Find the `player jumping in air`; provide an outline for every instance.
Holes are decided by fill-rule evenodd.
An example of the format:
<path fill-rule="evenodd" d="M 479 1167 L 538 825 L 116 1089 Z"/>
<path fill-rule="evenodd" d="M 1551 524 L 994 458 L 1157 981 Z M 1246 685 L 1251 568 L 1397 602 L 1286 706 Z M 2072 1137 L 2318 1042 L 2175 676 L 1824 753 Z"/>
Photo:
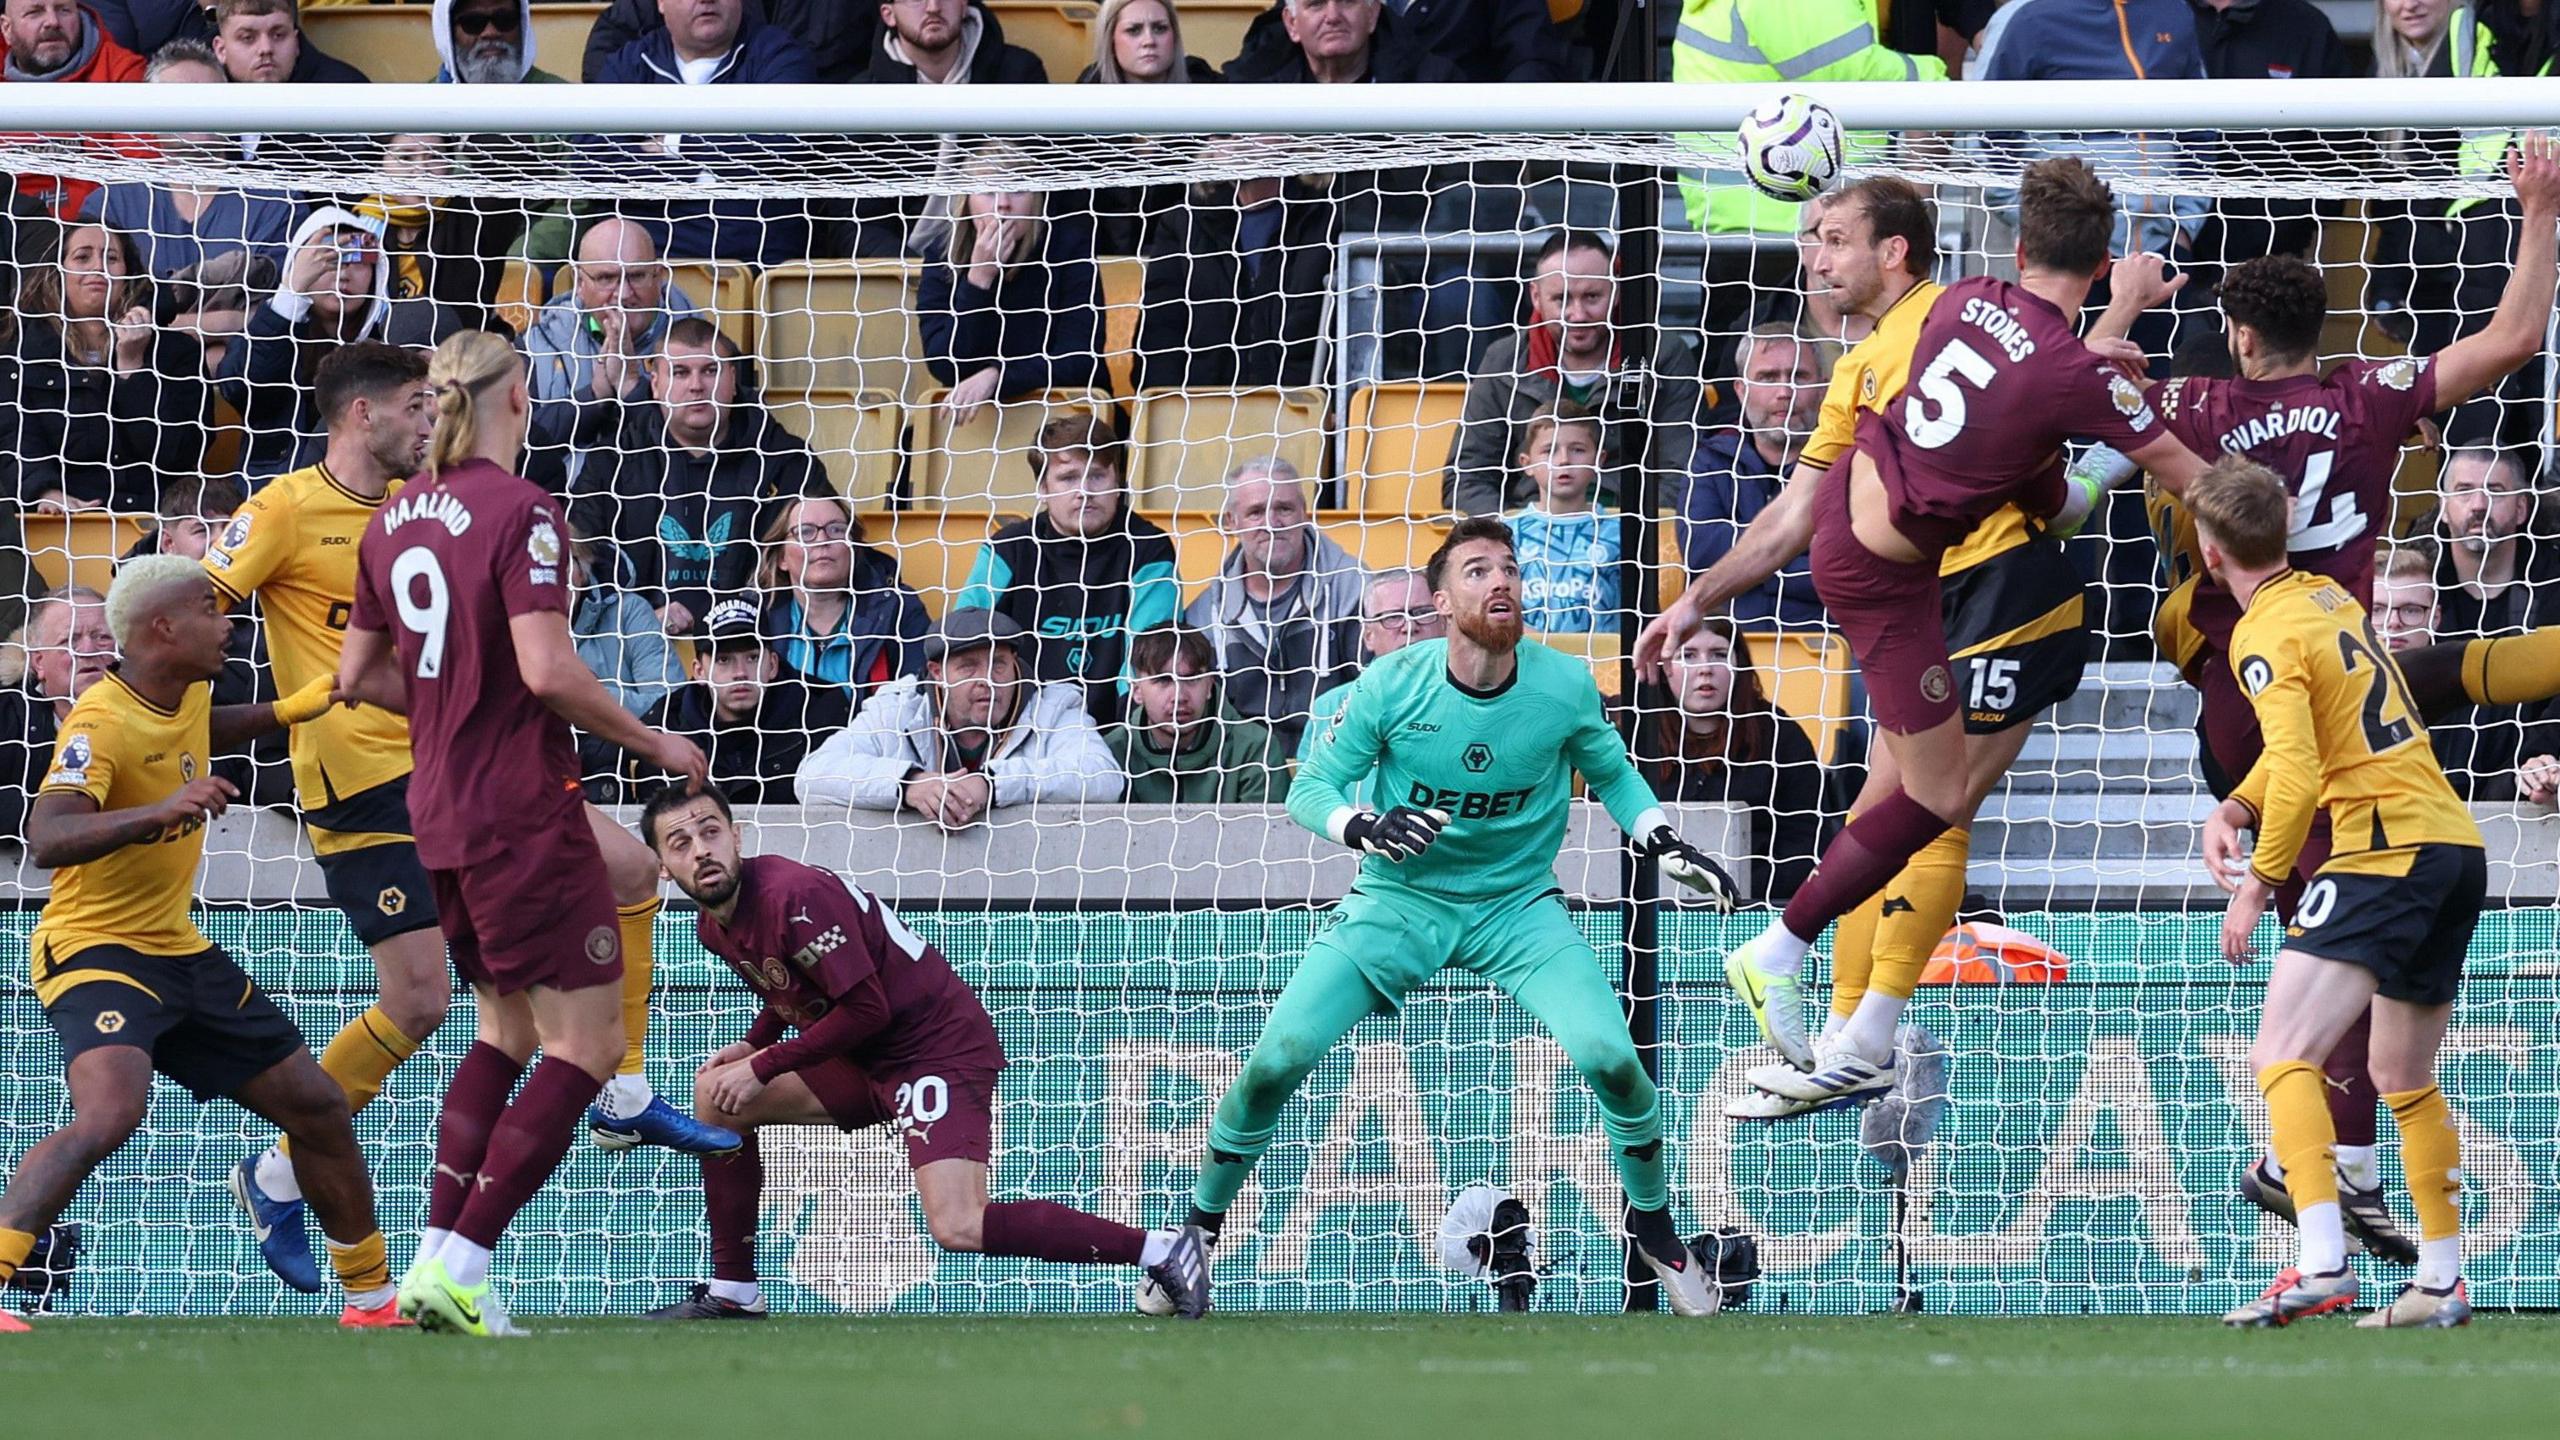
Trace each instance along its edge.
<path fill-rule="evenodd" d="M 699 785 L 705 761 L 692 743 L 646 727 L 615 703 L 576 653 L 568 623 L 566 545 L 555 501 L 513 473 L 531 413 L 522 360 L 504 339 L 477 331 L 446 339 L 429 364 L 438 413 L 424 473 L 373 515 L 359 546 L 356 590 L 338 675 L 348 698 L 408 713 L 417 779 L 409 801 L 419 858 L 429 869 L 450 958 L 477 996 L 478 1038 L 457 1069 L 441 1108 L 426 1228 L 399 1294 L 400 1312 L 427 1327 L 490 1336 L 513 1328 L 486 1280 L 491 1246 L 565 1155 L 579 1119 L 623 1056 L 622 949 L 610 878 L 580 795 L 572 723 Z M 538 1044 L 543 1060 L 524 1073 Z"/>
<path fill-rule="evenodd" d="M 359 341 L 333 350 L 314 379 L 328 444 L 321 463 L 273 479 L 242 506 L 206 556 L 206 569 L 229 604 L 258 600 L 280 686 L 288 691 L 335 675 L 356 586 L 356 545 L 368 522 L 420 464 L 434 424 L 435 406 L 422 355 L 399 347 Z M 320 1056 L 359 1113 L 377 1097 L 387 1079 L 442 1023 L 452 987 L 432 884 L 418 858 L 409 818 L 410 736 L 405 718 L 387 709 L 335 709 L 290 735 L 296 790 L 314 853 L 332 901 L 373 956 L 381 987 L 379 1000 L 343 1027 Z M 625 1077 L 616 1077 L 593 1118 L 599 1142 L 618 1147 L 649 1140 L 697 1152 L 735 1148 L 736 1135 L 697 1123 L 646 1092 L 638 1073 L 647 1015 L 652 930 L 658 907 L 655 861 L 622 828 L 589 809 L 614 882 L 624 953 Z M 291 1161 L 281 1143 L 234 1171 L 233 1194 L 256 1228 L 267 1264 L 290 1286 L 307 1291 L 319 1288 Z"/>
<path fill-rule="evenodd" d="M 210 682 L 224 670 L 232 623 L 196 561 L 152 555 L 125 564 L 106 603 L 121 662 L 74 703 L 27 824 L 32 863 L 54 870 L 51 892 L 30 942 L 32 986 L 59 1038 L 75 1119 L 27 1152 L 0 1198 L 0 1285 L 5 1283 L 90 1173 L 123 1144 L 144 1118 L 155 1069 L 203 1100 L 224 1096 L 277 1125 L 292 1139 L 347 1302 L 340 1324 L 369 1328 L 399 1324 L 374 1197 L 342 1089 L 313 1057 L 293 1024 L 231 957 L 200 932 L 189 916 L 206 826 L 237 793 L 209 769 L 213 755 L 280 726 L 311 722 L 334 703 L 326 674 L 270 705 L 213 707 Z M 29 1328 L 0 1311 L 0 1332 Z"/>
<path fill-rule="evenodd" d="M 2220 460 L 2185 492 L 2204 566 L 2241 609 L 2229 637 L 2232 670 L 2258 713 L 2261 758 L 2207 822 L 2203 856 L 2215 881 L 2233 894 L 2221 935 L 2225 957 L 2240 964 L 2275 889 L 2288 881 L 2315 816 L 2325 809 L 2333 823 L 2332 849 L 2300 901 L 2267 987 L 2264 1016 L 2248 1057 L 2268 1104 L 2273 1149 L 2282 1157 L 2298 1221 L 2299 1258 L 2256 1300 L 2225 1315 L 2228 1325 L 2275 1326 L 2352 1306 L 2358 1282 L 2347 1262 L 2322 1064 L 2344 1033 L 2371 1011 L 2370 1069 L 2402 1133 L 2403 1159 L 2423 1235 L 2415 1280 L 2361 1325 L 2455 1327 L 2471 1317 L 2461 1278 L 2458 1139 L 2434 1071 L 2487 883 L 2483 837 L 2442 773 L 2397 665 L 2375 637 L 2364 608 L 2333 579 L 2290 567 L 2286 547 L 2295 503 L 2272 471 L 2235 455 Z M 2256 848 L 2244 853 L 2238 832 L 2255 827 Z"/>
<path fill-rule="evenodd" d="M 930 1233 L 945 1251 L 1034 1258 L 1062 1263 L 1140 1266 L 1189 1319 L 1205 1314 L 1210 1305 L 1204 1238 L 1195 1228 L 1145 1232 L 1046 1200 L 989 1200 L 995 1086 L 1006 1059 L 990 1016 L 938 950 L 910 930 L 884 902 L 827 871 L 779 856 L 743 858 L 728 802 L 714 790 L 691 796 L 670 788 L 651 798 L 639 827 L 678 886 L 698 905 L 697 936 L 757 992 L 764 1004 L 745 1036 L 709 1056 L 696 1077 L 696 1110 L 747 1135 L 739 1152 L 701 1161 L 713 1278 L 651 1317 L 678 1320 L 761 1319 L 767 1314 L 756 1275 L 755 1250 L 764 1171 L 755 1131 L 774 1125 L 832 1125 L 850 1131 L 886 1124 L 904 1143 Z"/>
<path fill-rule="evenodd" d="M 1606 719 L 1587 664 L 1522 638 L 1518 570 L 1509 529 L 1498 519 L 1461 519 L 1427 564 L 1426 581 L 1452 628 L 1449 639 L 1416 643 L 1374 663 L 1351 685 L 1348 700 L 1307 746 L 1287 807 L 1298 823 L 1366 855 L 1357 881 L 1280 993 L 1241 1074 L 1218 1105 L 1189 1220 L 1214 1239 L 1235 1196 L 1274 1136 L 1281 1110 L 1318 1061 L 1364 1017 L 1392 1009 L 1444 965 L 1454 964 L 1485 977 L 1543 1022 L 1593 1089 L 1628 1202 L 1627 1227 L 1677 1314 L 1713 1314 L 1719 1295 L 1676 1231 L 1669 1211 L 1658 1097 L 1631 1040 L 1619 998 L 1552 881 L 1577 771 L 1620 826 L 1669 875 L 1730 909 L 1736 889 L 1722 870 L 1678 836 Z M 1353 807 L 1345 793 L 1372 775 L 1383 813 Z"/>
<path fill-rule="evenodd" d="M 2484 328 L 2429 357 L 2343 363 L 2322 375 L 2317 346 L 2329 312 L 2326 285 L 2317 269 L 2291 256 L 2265 257 L 2232 268 L 2217 290 L 2236 376 L 2174 378 L 2151 392 L 2165 425 L 2196 452 L 2242 454 L 2270 468 L 2293 498 L 2286 559 L 2294 569 L 2335 579 L 2360 606 L 2370 603 L 2376 548 L 2392 509 L 2392 483 L 2405 441 L 2422 420 L 2492 388 L 2537 353 L 2559 280 L 2560 145 L 2532 133 L 2509 158 L 2507 169 L 2524 214 L 2515 265 L 2496 311 Z M 2255 765 L 2261 752 L 2258 722 L 2228 663 L 2239 604 L 2203 567 L 2182 508 L 2155 488 L 2151 501 L 2171 590 L 2154 624 L 2160 650 L 2201 693 L 2201 767 L 2218 799 Z M 2560 692 L 2560 628 L 2521 635 L 2439 643 L 2397 657 L 2424 720 L 2470 704 L 2519 704 Z M 2349 1230 L 2378 1255 L 2403 1265 L 2417 1262 L 2417 1249 L 2398 1228 L 2384 1199 L 2375 1155 L 2377 1094 L 2366 1067 L 2368 1024 L 2359 1020 L 2328 1054 L 2328 1101 L 2336 1132 L 2341 1207 Z M 2138 312 L 2174 293 L 2155 256 L 2117 261 L 2109 308 L 2092 335 L 2121 335 Z M 2279 915 L 2288 920 L 2330 850 L 2329 828 L 2317 823 L 2304 839 L 2293 876 L 2272 897 Z M 2281 1157 L 2271 1151 L 2242 1176 L 2243 1195 L 2273 1215 L 2294 1218 Z"/>
<path fill-rule="evenodd" d="M 2055 539 L 2011 504 L 1995 511 L 1940 560 L 1943 621 L 1952 659 L 1965 667 L 1960 685 L 1966 786 L 1961 820 L 1920 850 L 1886 885 L 1839 920 L 1828 1018 L 1806 1051 L 1799 984 L 1794 974 L 1737 974 L 1736 993 L 1760 995 L 1764 1025 L 1787 1059 L 1748 1072 L 1756 1091 L 1728 1104 L 1730 1118 L 1772 1121 L 1880 1093 L 1894 1083 L 1895 1030 L 1930 956 L 1955 918 L 1964 891 L 1971 816 L 2015 760 L 2037 715 L 2077 689 L 2087 650 L 2082 582 Z M 1936 218 L 1923 192 L 1897 177 L 1872 177 L 1849 186 L 1820 208 L 1811 272 L 1847 312 L 1867 316 L 1876 326 L 1835 367 L 1816 429 L 1779 499 L 1754 519 L 1735 548 L 1689 588 L 1638 640 L 1638 661 L 1652 671 L 1672 639 L 1803 552 L 1811 539 L 1816 491 L 1852 445 L 1861 411 L 1891 412 L 1908 385 L 1920 329 L 1944 288 L 1926 279 L 1934 267 Z M 1890 768 L 1872 769 L 1852 814 L 1880 805 L 1894 786 Z"/>

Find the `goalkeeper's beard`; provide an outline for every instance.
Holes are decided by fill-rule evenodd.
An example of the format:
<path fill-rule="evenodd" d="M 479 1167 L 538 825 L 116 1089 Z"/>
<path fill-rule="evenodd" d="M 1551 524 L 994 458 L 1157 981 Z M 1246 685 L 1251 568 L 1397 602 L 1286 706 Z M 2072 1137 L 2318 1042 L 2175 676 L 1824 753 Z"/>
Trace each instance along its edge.
<path fill-rule="evenodd" d="M 1457 633 L 1472 644 L 1491 652 L 1506 653 L 1516 649 L 1524 635 L 1524 626 L 1516 607 L 1509 617 L 1498 619 L 1489 617 L 1480 612 L 1452 616 L 1452 625 Z"/>

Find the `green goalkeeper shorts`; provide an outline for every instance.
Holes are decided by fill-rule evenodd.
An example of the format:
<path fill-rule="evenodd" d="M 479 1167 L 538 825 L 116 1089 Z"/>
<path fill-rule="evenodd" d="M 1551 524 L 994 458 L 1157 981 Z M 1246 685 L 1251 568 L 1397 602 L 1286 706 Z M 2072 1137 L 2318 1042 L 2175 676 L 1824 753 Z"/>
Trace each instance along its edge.
<path fill-rule="evenodd" d="M 1331 922 L 1309 945 L 1309 958 L 1328 950 L 1348 961 L 1394 1004 L 1447 965 L 1469 970 L 1512 995 L 1538 968 L 1561 957 L 1597 968 L 1596 954 L 1565 908 L 1560 890 L 1552 888 L 1489 901 L 1453 901 L 1365 873 L 1334 910 Z"/>

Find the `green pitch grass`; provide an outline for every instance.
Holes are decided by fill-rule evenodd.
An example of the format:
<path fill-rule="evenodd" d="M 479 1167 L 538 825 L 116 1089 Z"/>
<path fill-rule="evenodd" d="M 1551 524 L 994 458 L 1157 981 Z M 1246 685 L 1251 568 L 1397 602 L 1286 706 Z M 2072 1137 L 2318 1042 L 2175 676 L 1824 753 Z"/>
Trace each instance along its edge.
<path fill-rule="evenodd" d="M 2062 1437 L 2265 1435 L 2548 1435 L 2560 1381 L 2560 1319 L 2487 1317 L 2466 1332 L 2375 1334 L 2334 1321 L 2241 1335 L 2200 1320 L 1725 1317 L 1717 1320 L 1476 1316 L 1234 1315 L 1195 1325 L 1094 1318 L 793 1320 L 670 1327 L 631 1321 L 525 1321 L 535 1334 L 515 1343 L 337 1332 L 322 1321 L 54 1320 L 35 1335 L 0 1336 L 0 1435 L 39 1437 L 492 1437 L 745 1440 L 1122 1435 L 1598 1440 L 1659 1436 Z"/>

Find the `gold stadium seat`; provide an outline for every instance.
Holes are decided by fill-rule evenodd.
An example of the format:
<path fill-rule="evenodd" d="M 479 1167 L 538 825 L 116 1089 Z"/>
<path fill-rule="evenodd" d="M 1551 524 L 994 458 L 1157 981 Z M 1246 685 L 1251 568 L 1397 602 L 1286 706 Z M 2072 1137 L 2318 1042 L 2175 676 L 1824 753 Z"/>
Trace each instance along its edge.
<path fill-rule="evenodd" d="M 767 392 L 780 393 L 812 389 L 887 391 L 913 408 L 934 382 L 922 363 L 921 336 L 912 318 L 916 264 L 902 260 L 791 263 L 767 270 L 756 282 L 754 309 L 759 317 L 756 348 Z"/>
<path fill-rule="evenodd" d="M 1817 755 L 1827 763 L 1835 757 L 1841 732 L 1851 717 L 1851 678 L 1854 663 L 1847 642 L 1835 634 L 1817 629 L 1754 633 L 1745 635 L 1765 694 L 1779 707 L 1798 721 L 1812 740 Z"/>
<path fill-rule="evenodd" d="M 1177 551 L 1177 574 L 1186 603 L 1218 572 L 1228 546 L 1214 515 L 1201 512 L 1140 511 L 1141 517 L 1166 531 Z"/>
<path fill-rule="evenodd" d="M 1103 357 L 1113 396 L 1126 397 L 1134 393 L 1134 369 L 1143 284 L 1143 262 L 1133 258 L 1101 258 L 1096 260 L 1103 306 Z"/>
<path fill-rule="evenodd" d="M 875 391 L 808 390 L 767 398 L 768 407 L 789 431 L 807 440 L 825 466 L 831 482 L 861 509 L 885 508 L 895 488 L 900 462 L 904 413 L 895 396 Z"/>
<path fill-rule="evenodd" d="M 996 528 L 1019 515 L 1014 512 L 976 508 L 932 508 L 885 514 L 869 514 L 862 517 L 867 542 L 889 551 L 897 560 L 902 581 L 917 590 L 929 612 L 939 619 L 962 586 L 980 548 Z"/>
<path fill-rule="evenodd" d="M 1275 453 L 1290 461 L 1309 481 L 1322 478 L 1324 394 L 1318 390 L 1166 390 L 1144 391 L 1136 401 L 1132 422 L 1132 486 L 1143 508 L 1216 511 L 1222 505 L 1224 477 L 1236 463 Z"/>
<path fill-rule="evenodd" d="M 1592 668 L 1597 687 L 1604 698 L 1614 702 L 1622 694 L 1620 658 L 1622 654 L 1622 636 L 1615 630 L 1591 632 L 1534 632 L 1531 637 L 1558 651 L 1584 659 Z"/>
<path fill-rule="evenodd" d="M 754 355 L 757 324 L 757 279 L 754 268 L 745 262 L 702 259 L 669 259 L 670 281 L 698 306 L 708 310 L 721 331 L 745 353 Z M 555 280 L 553 294 L 569 282 L 565 273 Z"/>
<path fill-rule="evenodd" d="M 520 336 L 528 332 L 538 312 L 548 297 L 548 287 L 541 269 L 522 261 L 510 260 L 504 265 L 496 296 L 497 316 Z"/>
<path fill-rule="evenodd" d="M 929 390 L 909 412 L 913 431 L 913 494 L 920 501 L 939 501 L 961 506 L 1029 507 L 1037 492 L 1028 456 L 1042 427 L 1052 419 L 1075 413 L 1109 414 L 1110 400 L 1097 392 L 1078 390 L 1049 391 L 986 406 L 969 425 L 954 427 L 942 402 L 947 390 Z"/>
<path fill-rule="evenodd" d="M 1365 386 L 1353 392 L 1344 436 L 1345 478 L 1356 487 L 1357 506 L 1370 513 L 1433 516 L 1445 513 L 1441 487 L 1464 405 L 1465 384 L 1394 383 Z"/>
<path fill-rule="evenodd" d="M 152 516 L 83 511 L 64 514 L 28 509 L 22 511 L 22 526 L 31 566 L 47 590 L 57 590 L 69 582 L 105 593 L 113 577 L 116 561 L 140 538 Z"/>
<path fill-rule="evenodd" d="M 376 83 L 431 81 L 440 63 L 432 32 L 432 6 L 425 4 L 360 4 L 302 6 L 301 26 L 320 50 L 356 66 Z M 537 65 L 575 82 L 581 75 L 584 47 L 596 18 L 607 8 L 601 3 L 531 5 Z"/>

